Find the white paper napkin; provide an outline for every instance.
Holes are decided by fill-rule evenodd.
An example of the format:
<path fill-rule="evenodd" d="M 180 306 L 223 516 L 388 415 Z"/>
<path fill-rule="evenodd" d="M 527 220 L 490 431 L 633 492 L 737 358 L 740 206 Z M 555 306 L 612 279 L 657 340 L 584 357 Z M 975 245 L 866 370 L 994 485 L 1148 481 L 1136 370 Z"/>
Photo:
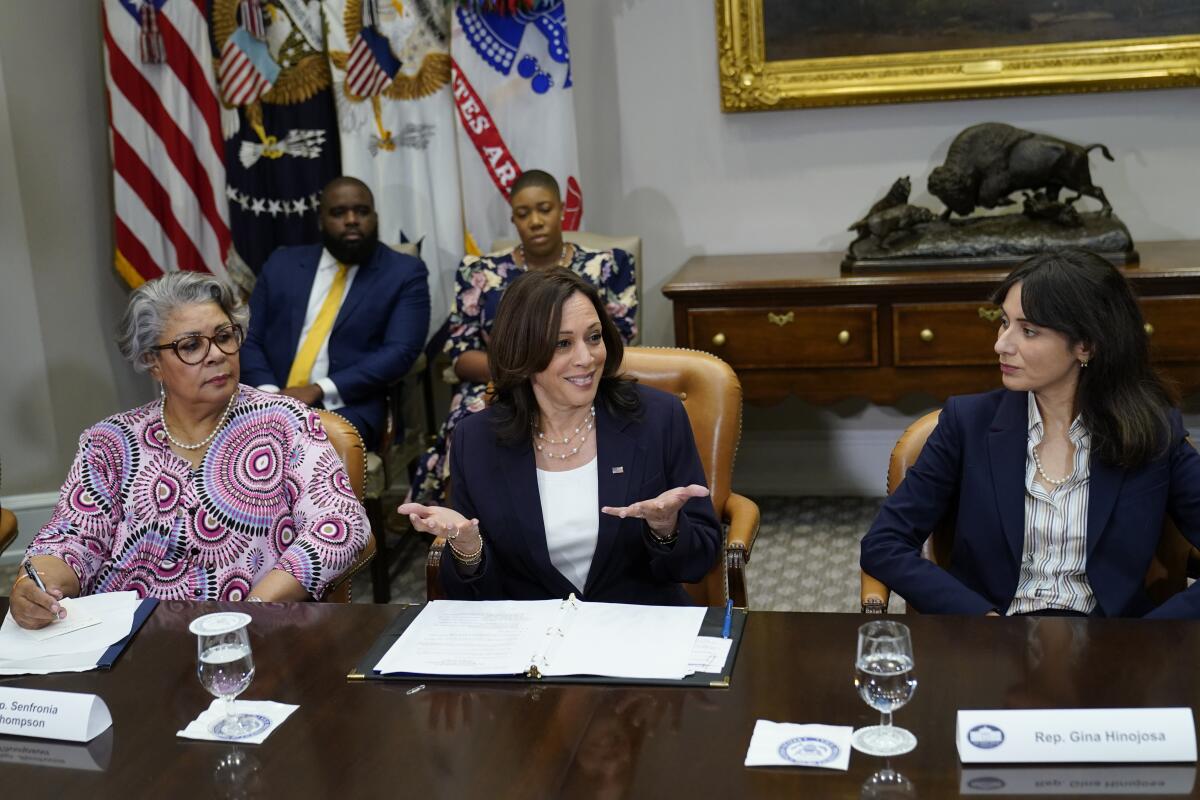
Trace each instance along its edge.
<path fill-rule="evenodd" d="M 216 735 L 212 732 L 213 726 L 225 717 L 225 706 L 222 700 L 214 699 L 208 709 L 204 711 L 183 730 L 177 731 L 177 737 L 211 741 L 233 741 L 256 744 L 261 743 L 293 713 L 300 706 L 266 701 L 252 701 L 238 700 L 235 704 L 236 713 L 255 715 L 264 726 L 258 732 L 236 740 Z"/>
<path fill-rule="evenodd" d="M 849 762 L 852 727 L 817 724 L 778 723 L 765 720 L 757 720 L 745 759 L 745 766 L 806 766 L 847 771 Z"/>

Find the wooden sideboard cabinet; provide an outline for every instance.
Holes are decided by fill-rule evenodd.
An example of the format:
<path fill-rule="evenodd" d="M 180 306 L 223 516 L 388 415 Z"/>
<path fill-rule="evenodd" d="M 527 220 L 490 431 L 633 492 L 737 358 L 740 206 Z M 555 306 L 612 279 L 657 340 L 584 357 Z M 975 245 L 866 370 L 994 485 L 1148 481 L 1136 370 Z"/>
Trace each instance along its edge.
<path fill-rule="evenodd" d="M 715 353 L 729 363 L 739 375 L 747 401 L 773 403 L 791 394 L 819 404 L 863 396 L 878 404 L 893 404 L 907 394 L 922 393 L 943 401 L 949 395 L 989 390 L 1001 386 L 994 346 L 999 310 L 987 300 L 1006 270 L 934 271 L 868 275 L 840 273 L 841 253 L 800 253 L 792 254 L 708 256 L 692 257 L 665 286 L 662 292 L 673 301 L 676 345 Z M 1140 266 L 1124 269 L 1141 299 L 1155 363 L 1185 397 L 1200 392 L 1200 241 L 1142 243 Z"/>

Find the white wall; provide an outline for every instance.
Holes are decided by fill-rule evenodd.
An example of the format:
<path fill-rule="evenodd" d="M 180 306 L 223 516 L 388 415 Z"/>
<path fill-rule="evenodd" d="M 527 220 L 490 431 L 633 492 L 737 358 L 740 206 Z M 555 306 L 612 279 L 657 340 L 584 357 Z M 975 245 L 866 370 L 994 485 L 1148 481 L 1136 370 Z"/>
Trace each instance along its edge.
<path fill-rule="evenodd" d="M 731 114 L 720 113 L 714 3 L 694 0 L 568 0 L 586 223 L 595 232 L 638 233 L 644 238 L 645 335 L 647 344 L 673 343 L 672 316 L 660 288 L 689 257 L 702 254 L 844 250 L 851 237 L 844 231 L 901 175 L 912 176 L 914 202 L 935 205 L 923 187 L 956 132 L 979 121 L 1002 121 L 1082 142 L 1107 143 L 1117 162 L 1092 158 L 1093 178 L 1103 187 L 1136 240 L 1200 238 L 1200 92 L 1194 89 Z M 734 484 L 746 492 L 882 494 L 886 456 L 899 431 L 932 400 L 916 398 L 901 409 L 883 409 L 860 403 L 844 403 L 829 411 L 792 400 L 772 410 L 748 409 Z"/>
<path fill-rule="evenodd" d="M 112 336 L 126 300 L 126 288 L 112 270 L 111 209 L 107 132 L 98 4 L 92 0 L 56 0 L 51 14 L 45 2 L 0 2 L 0 244 L 0 460 L 4 464 L 2 497 L 18 514 L 23 543 L 47 517 L 47 506 L 64 479 L 82 429 L 119 409 L 131 407 L 151 397 L 149 382 L 136 379 L 115 348 Z"/>

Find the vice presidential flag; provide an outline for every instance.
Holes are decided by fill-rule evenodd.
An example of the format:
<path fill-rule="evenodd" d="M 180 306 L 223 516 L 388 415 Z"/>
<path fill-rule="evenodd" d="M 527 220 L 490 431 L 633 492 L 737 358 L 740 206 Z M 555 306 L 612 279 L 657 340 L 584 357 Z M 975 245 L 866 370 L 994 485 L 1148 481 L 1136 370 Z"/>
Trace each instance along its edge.
<path fill-rule="evenodd" d="M 449 26 L 453 0 L 322 0 L 340 131 L 340 152 L 344 172 L 365 181 L 372 189 L 378 211 L 381 242 L 390 243 L 414 242 L 429 271 L 432 310 L 430 333 L 442 325 L 453 297 L 454 271 L 463 253 L 463 234 L 453 102 L 450 92 Z"/>
<path fill-rule="evenodd" d="M 204 7 L 193 0 L 102 0 L 105 73 L 109 104 L 111 154 L 113 165 L 115 268 L 132 287 L 172 269 L 207 271 L 225 278 L 231 238 L 224 192 L 226 175 L 221 132 L 221 117 Z"/>
<path fill-rule="evenodd" d="M 537 168 L 547 171 L 558 179 L 565 204 L 564 229 L 578 229 L 582 221 L 583 199 L 580 186 L 566 14 L 562 0 L 511 12 L 484 10 L 490 4 L 468 3 L 455 6 L 451 43 L 453 93 L 457 110 L 459 151 L 464 213 L 469 242 L 485 252 L 497 238 L 514 238 L 507 198 L 513 181 L 522 170 Z"/>

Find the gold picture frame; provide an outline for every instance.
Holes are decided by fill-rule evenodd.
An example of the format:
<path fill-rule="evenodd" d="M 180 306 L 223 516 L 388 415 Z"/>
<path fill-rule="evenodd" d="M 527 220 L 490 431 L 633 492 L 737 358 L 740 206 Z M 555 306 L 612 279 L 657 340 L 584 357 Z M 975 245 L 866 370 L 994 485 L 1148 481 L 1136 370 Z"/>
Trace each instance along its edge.
<path fill-rule="evenodd" d="M 917 52 L 767 61 L 762 0 L 715 0 L 721 104 L 725 112 L 1046 94 L 1200 86 L 1200 31 L 1178 36 Z"/>

